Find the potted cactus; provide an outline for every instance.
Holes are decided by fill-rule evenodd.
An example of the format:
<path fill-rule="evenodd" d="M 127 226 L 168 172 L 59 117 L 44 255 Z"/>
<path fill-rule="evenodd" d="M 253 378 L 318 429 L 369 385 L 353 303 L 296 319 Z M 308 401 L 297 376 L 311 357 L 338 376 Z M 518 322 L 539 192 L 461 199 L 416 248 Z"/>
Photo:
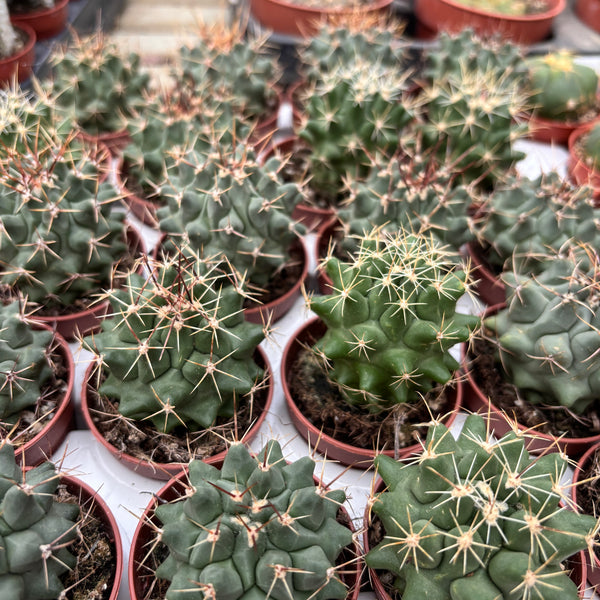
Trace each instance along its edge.
<path fill-rule="evenodd" d="M 43 600 L 51 598 L 66 598 L 68 593 L 75 597 L 98 598 L 104 600 L 117 600 L 123 561 L 121 543 L 117 524 L 105 503 L 92 489 L 76 478 L 62 473 L 52 462 L 45 462 L 34 468 L 26 469 L 16 465 L 13 448 L 4 441 L 0 446 L 0 509 L 2 513 L 3 565 L 0 581 L 0 595 L 8 600 Z"/>
<path fill-rule="evenodd" d="M 289 341 L 282 358 L 282 381 L 290 414 L 298 430 L 330 458 L 365 468 L 371 464 L 375 453 L 384 450 L 391 454 L 409 454 L 414 451 L 419 429 L 412 424 L 428 421 L 434 413 L 451 413 L 461 403 L 461 385 L 457 372 L 461 364 L 450 351 L 452 347 L 470 341 L 479 324 L 479 317 L 457 312 L 456 303 L 469 290 L 471 283 L 468 271 L 459 269 L 455 256 L 444 248 L 431 236 L 420 236 L 405 232 L 387 234 L 377 230 L 361 239 L 358 251 L 345 263 L 334 257 L 328 257 L 325 268 L 333 283 L 330 295 L 309 297 L 308 305 L 320 318 L 308 322 Z"/>
<path fill-rule="evenodd" d="M 532 138 L 540 141 L 566 144 L 572 131 L 586 123 L 599 119 L 600 105 L 598 98 L 598 75 L 594 69 L 585 65 L 576 63 L 573 53 L 563 50 L 527 59 L 528 74 L 526 88 L 530 92 L 529 103 L 532 107 L 529 125 Z"/>
<path fill-rule="evenodd" d="M 456 441 L 444 424 L 434 423 L 429 429 L 422 453 L 410 464 L 398 462 L 384 455 L 376 457 L 376 468 L 387 488 L 370 499 L 366 516 L 365 546 L 370 549 L 365 557 L 379 599 L 401 598 L 407 600 L 428 597 L 444 600 L 466 598 L 526 600 L 533 598 L 577 600 L 586 588 L 586 581 L 573 582 L 569 576 L 568 559 L 582 550 L 591 549 L 594 533 L 598 525 L 596 518 L 571 511 L 570 484 L 565 482 L 568 462 L 564 454 L 556 452 L 533 458 L 528 457 L 523 436 L 510 432 L 494 443 L 482 416 L 470 415 Z"/>
<path fill-rule="evenodd" d="M 501 434 L 515 425 L 497 412 L 500 408 L 513 416 L 521 429 L 536 428 L 536 434 L 531 451 L 539 452 L 556 445 L 571 456 L 579 456 L 599 438 L 598 419 L 595 403 L 598 396 L 597 383 L 600 370 L 600 348 L 598 302 L 600 290 L 598 259 L 595 248 L 580 246 L 564 250 L 557 256 L 549 258 L 537 275 L 506 272 L 503 277 L 506 287 L 506 304 L 489 311 L 484 321 L 484 336 L 474 344 L 468 375 L 470 384 L 464 404 L 473 411 L 478 410 L 490 415 L 497 433 Z"/>
<path fill-rule="evenodd" d="M 251 147 L 240 144 L 230 148 L 217 146 L 208 152 L 195 146 L 179 157 L 167 174 L 168 184 L 161 189 L 167 204 L 157 210 L 160 230 L 167 234 L 158 251 L 169 253 L 183 244 L 215 260 L 228 262 L 247 279 L 252 296 L 246 300 L 247 317 L 258 323 L 273 321 L 284 315 L 300 294 L 300 289 L 307 274 L 307 258 L 299 237 L 304 233 L 304 227 L 291 219 L 293 208 L 301 198 L 301 190 L 297 184 L 284 182 L 279 173 L 283 164 L 276 156 L 260 165 Z"/>
<path fill-rule="evenodd" d="M 324 483 L 313 479 L 314 460 L 307 456 L 287 464 L 278 441 L 270 440 L 255 457 L 242 443 L 232 443 L 220 470 L 200 461 L 190 463 L 188 472 L 168 483 L 148 506 L 135 532 L 129 566 L 130 595 L 132 600 L 144 600 L 152 589 L 168 600 L 216 598 L 265 600 L 269 598 L 318 599 L 357 599 L 359 594 L 360 564 L 350 519 L 343 506 L 346 496 L 342 490 L 330 490 Z"/>
<path fill-rule="evenodd" d="M 189 250 L 147 265 L 151 275 L 148 280 L 134 271 L 128 274 L 124 287 L 106 293 L 112 305 L 112 318 L 103 322 L 102 331 L 88 340 L 87 345 L 95 356 L 87 371 L 82 390 L 82 407 L 86 421 L 97 439 L 128 467 L 153 478 L 168 479 L 181 471 L 183 465 L 196 457 L 218 465 L 223 459 L 227 441 L 255 436 L 268 410 L 272 393 L 268 361 L 258 347 L 268 328 L 244 320 L 243 303 L 246 293 L 243 281 L 237 274 L 223 271 L 208 259 L 203 259 Z"/>
<path fill-rule="evenodd" d="M 600 210 L 594 207 L 591 189 L 583 186 L 575 186 L 552 171 L 532 180 L 520 177 L 512 177 L 496 188 L 479 207 L 474 219 L 474 229 L 478 240 L 468 243 L 469 254 L 476 268 L 478 295 L 488 305 L 502 304 L 506 299 L 506 291 L 500 276 L 504 270 L 516 270 L 522 273 L 538 273 L 550 253 L 557 253 L 583 242 L 600 248 L 600 231 L 597 225 L 600 215 Z"/>
<path fill-rule="evenodd" d="M 24 81 L 31 76 L 35 57 L 35 48 L 36 38 L 35 31 L 27 25 L 13 26 L 11 22 L 8 4 L 8 0 L 0 0 L 0 79 L 5 85 Z"/>
<path fill-rule="evenodd" d="M 479 35 L 488 36 L 499 34 L 504 38 L 520 44 L 531 44 L 542 41 L 551 34 L 554 19 L 566 8 L 566 0 L 416 0 L 414 9 L 416 17 L 428 35 L 433 35 L 440 31 L 458 32 L 466 28 L 473 28 Z"/>
<path fill-rule="evenodd" d="M 600 123 L 591 123 L 577 129 L 570 134 L 568 142 L 569 153 L 568 170 L 575 182 L 581 185 L 588 185 L 592 187 L 594 191 L 594 198 L 596 203 L 600 202 Z"/>
<path fill-rule="evenodd" d="M 73 409 L 71 398 L 75 372 L 72 355 L 67 344 L 63 338 L 46 327 L 32 324 L 19 301 L 0 305 L 0 439 L 9 439 L 18 450 L 19 456 L 27 465 L 38 464 L 57 449 L 72 425 Z"/>
<path fill-rule="evenodd" d="M 111 184 L 107 181 L 95 155 L 72 142 L 72 137 L 62 141 L 47 131 L 38 131 L 33 142 L 28 143 L 28 153 L 22 153 L 18 147 L 6 149 L 7 155 L 0 164 L 0 209 L 2 216 L 0 239 L 3 254 L 0 269 L 0 285 L 7 294 L 26 296 L 35 319 L 52 325 L 68 340 L 95 328 L 108 306 L 94 303 L 94 294 L 111 285 L 115 269 L 119 262 L 131 257 L 128 248 L 128 235 L 123 213 L 115 210 L 113 205 L 120 199 Z M 141 241 L 132 241 L 133 247 Z"/>
<path fill-rule="evenodd" d="M 123 57 L 115 45 L 106 41 L 101 32 L 90 36 L 82 37 L 75 36 L 74 40 L 51 55 L 52 75 L 48 81 L 42 82 L 39 92 L 48 96 L 50 101 L 79 127 L 81 136 L 92 143 L 103 142 L 116 155 L 129 141 L 126 125 L 128 118 L 145 105 L 150 77 L 140 69 L 140 57 L 135 52 Z"/>

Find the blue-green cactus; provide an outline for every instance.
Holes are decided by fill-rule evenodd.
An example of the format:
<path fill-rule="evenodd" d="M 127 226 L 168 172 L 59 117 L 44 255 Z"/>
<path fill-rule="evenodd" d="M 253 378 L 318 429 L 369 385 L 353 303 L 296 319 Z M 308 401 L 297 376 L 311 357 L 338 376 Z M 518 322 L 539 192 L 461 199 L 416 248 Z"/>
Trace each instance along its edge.
<path fill-rule="evenodd" d="M 337 511 L 346 498 L 342 490 L 329 490 L 313 480 L 314 461 L 307 456 L 289 464 L 285 461 L 278 441 L 270 440 L 256 458 L 240 442 L 231 446 L 220 470 L 199 461 L 192 461 L 189 468 L 189 493 L 179 501 L 158 505 L 155 512 L 162 523 L 159 538 L 168 548 L 169 555 L 156 571 L 156 576 L 171 581 L 166 600 L 309 600 L 344 599 L 348 592 L 335 563 L 342 550 L 352 542 L 352 531 L 336 521 Z"/>
<path fill-rule="evenodd" d="M 364 405 L 374 413 L 398 403 L 415 402 L 436 385 L 447 383 L 460 365 L 450 352 L 451 347 L 470 340 L 479 323 L 479 317 L 456 312 L 456 302 L 468 291 L 471 284 L 468 271 L 458 268 L 456 258 L 431 237 L 402 232 L 394 235 L 376 231 L 360 240 L 360 248 L 347 264 L 334 257 L 326 259 L 326 271 L 333 281 L 331 295 L 311 297 L 310 308 L 327 324 L 327 331 L 314 348 L 331 368 L 328 375 L 339 385 L 348 403 Z"/>
<path fill-rule="evenodd" d="M 375 459 L 375 464 L 387 490 L 371 499 L 372 512 L 380 519 L 385 531 L 384 539 L 365 556 L 368 567 L 389 571 L 396 577 L 394 587 L 404 600 L 434 599 L 439 600 L 529 600 L 533 598 L 548 600 L 575 600 L 579 597 L 577 588 L 561 563 L 582 549 L 591 549 L 597 524 L 596 518 L 570 511 L 570 483 L 566 483 L 568 460 L 558 452 L 530 458 L 526 450 L 524 437 L 511 431 L 498 441 L 492 440 L 485 420 L 480 415 L 469 415 L 457 440 L 443 424 L 435 423 L 430 427 L 422 453 L 409 464 L 397 462 L 382 454 Z"/>

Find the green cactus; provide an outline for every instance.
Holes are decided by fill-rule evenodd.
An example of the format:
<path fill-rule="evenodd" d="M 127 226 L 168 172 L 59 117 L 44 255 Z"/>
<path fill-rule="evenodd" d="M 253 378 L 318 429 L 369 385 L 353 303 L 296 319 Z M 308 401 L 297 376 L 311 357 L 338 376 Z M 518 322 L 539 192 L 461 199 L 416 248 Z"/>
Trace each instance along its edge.
<path fill-rule="evenodd" d="M 45 309 L 54 310 L 73 305 L 77 301 L 111 282 L 114 263 L 124 256 L 126 250 L 124 214 L 113 210 L 113 205 L 118 199 L 112 185 L 103 179 L 103 174 L 95 159 L 81 150 L 81 146 L 45 138 L 40 135 L 28 154 L 22 155 L 16 150 L 9 153 L 0 166 L 0 212 L 2 219 L 0 230 L 0 245 L 2 249 L 2 262 L 0 266 L 0 282 L 12 292 L 26 295 L 29 302 L 43 304 Z"/>
<path fill-rule="evenodd" d="M 590 128 L 581 138 L 581 147 L 582 157 L 585 163 L 591 168 L 595 170 L 600 169 L 600 123 Z"/>
<path fill-rule="evenodd" d="M 340 552 L 352 542 L 352 531 L 335 520 L 339 506 L 346 500 L 343 490 L 329 490 L 321 484 L 315 485 L 313 475 L 314 461 L 307 456 L 288 464 L 277 441 L 271 440 L 255 458 L 240 442 L 231 446 L 220 470 L 200 461 L 191 462 L 189 468 L 189 493 L 182 500 L 156 506 L 156 514 L 163 524 L 160 531 L 160 539 L 168 548 L 168 558 L 156 569 L 156 577 L 171 581 L 165 600 L 198 600 L 212 598 L 223 600 L 321 600 L 346 598 L 348 591 L 335 564 Z"/>
<path fill-rule="evenodd" d="M 283 164 L 279 158 L 273 157 L 260 166 L 252 149 L 244 145 L 239 145 L 232 150 L 217 148 L 208 155 L 194 148 L 185 153 L 168 172 L 169 185 L 163 187 L 162 193 L 167 203 L 157 211 L 161 230 L 169 234 L 172 242 L 177 246 L 180 242 L 219 260 L 226 259 L 254 285 L 263 288 L 276 272 L 289 262 L 289 250 L 293 241 L 304 232 L 304 227 L 291 220 L 291 212 L 301 198 L 299 185 L 292 183 L 284 183 L 279 173 Z"/>
<path fill-rule="evenodd" d="M 60 477 L 52 463 L 46 462 L 26 472 L 16 465 L 13 448 L 4 442 L 0 447 L 0 543 L 2 550 L 0 581 L 0 597 L 12 600 L 51 600 L 64 597 L 64 588 L 59 577 L 75 566 L 76 560 L 67 547 L 76 540 L 79 508 L 76 504 L 58 502 L 54 496 L 60 482 Z"/>
<path fill-rule="evenodd" d="M 254 120 L 276 110 L 278 101 L 277 87 L 282 75 L 276 56 L 268 46 L 266 37 L 257 37 L 247 36 L 243 28 L 217 23 L 206 26 L 201 26 L 198 31 L 199 41 L 192 48 L 183 46 L 180 52 L 182 78 L 191 80 L 198 93 L 205 101 L 210 102 L 213 96 L 230 98 L 239 113 L 249 119 Z"/>
<path fill-rule="evenodd" d="M 507 286 L 507 307 L 485 320 L 484 325 L 498 340 L 498 359 L 508 379 L 518 388 L 523 399 L 531 403 L 562 406 L 579 415 L 598 399 L 600 392 L 600 298 L 600 283 L 597 256 L 592 248 L 587 249 L 589 255 L 585 261 L 580 258 L 585 248 L 578 248 L 570 253 L 548 260 L 538 276 L 509 272 L 502 276 Z M 591 265 L 586 270 L 583 264 Z"/>
<path fill-rule="evenodd" d="M 41 85 L 51 100 L 56 103 L 57 109 L 70 118 L 87 133 L 94 135 L 99 133 L 121 131 L 127 124 L 128 118 L 145 105 L 145 98 L 149 88 L 149 75 L 140 70 L 140 56 L 132 52 L 126 57 L 121 55 L 116 45 L 105 41 L 103 34 L 99 33 L 94 35 L 76 39 L 70 44 L 50 56 L 53 67 L 52 78 Z"/>
<path fill-rule="evenodd" d="M 53 372 L 49 357 L 49 353 L 53 335 L 50 330 L 34 330 L 27 321 L 19 302 L 14 302 L 0 306 L 0 419 L 4 424 L 15 425 L 22 411 L 35 405 L 42 395 L 42 387 L 50 378 Z"/>
<path fill-rule="evenodd" d="M 454 175 L 439 164 L 434 154 L 425 150 L 408 133 L 409 139 L 401 141 L 400 151 L 392 157 L 374 161 L 371 175 L 363 182 L 348 182 L 349 196 L 337 211 L 337 215 L 342 224 L 344 232 L 343 249 L 348 252 L 354 252 L 359 237 L 377 227 L 391 232 L 403 229 L 419 234 L 432 234 L 444 244 L 456 250 L 463 244 L 474 238 L 469 210 L 473 202 L 473 192 L 464 186 L 453 184 Z"/>
<path fill-rule="evenodd" d="M 569 121 L 578 121 L 597 106 L 598 76 L 594 69 L 575 62 L 573 54 L 567 51 L 563 50 L 547 54 L 542 57 L 533 57 L 528 59 L 526 63 L 528 68 L 527 87 L 530 93 L 529 102 L 536 115 L 552 120 Z"/>
<path fill-rule="evenodd" d="M 304 101 L 305 117 L 298 134 L 311 150 L 309 169 L 312 187 L 331 199 L 333 205 L 343 186 L 343 179 L 347 176 L 365 177 L 370 171 L 371 157 L 379 153 L 390 155 L 398 148 L 400 133 L 413 117 L 414 109 L 408 98 L 403 97 L 407 87 L 408 73 L 387 65 L 380 61 L 373 62 L 358 56 L 323 73 L 320 77 L 304 91 Z"/>
<path fill-rule="evenodd" d="M 135 272 L 129 273 L 125 286 L 107 293 L 113 310 L 113 318 L 103 322 L 101 332 L 93 337 L 90 346 L 107 377 L 100 387 L 100 393 L 119 402 L 119 412 L 130 419 L 151 421 L 160 432 L 169 432 L 179 426 L 194 430 L 211 427 L 219 416 L 231 417 L 241 402 L 251 401 L 264 379 L 264 372 L 253 360 L 255 349 L 266 333 L 261 326 L 245 322 L 243 310 L 244 295 L 241 282 L 233 279 L 234 274 L 223 273 L 187 249 L 186 256 L 176 255 L 153 264 L 149 281 Z"/>
<path fill-rule="evenodd" d="M 548 600 L 577 600 L 578 590 L 561 563 L 580 550 L 592 547 L 597 519 L 570 510 L 570 483 L 565 483 L 568 460 L 559 452 L 529 458 L 523 436 L 510 432 L 496 442 L 491 439 L 485 420 L 480 415 L 469 415 L 457 440 L 442 423 L 435 423 L 430 427 L 422 453 L 410 464 L 404 464 L 382 454 L 375 459 L 375 464 L 388 489 L 371 500 L 372 512 L 379 517 L 385 530 L 385 538 L 364 557 L 368 566 L 374 569 L 384 569 L 396 576 L 394 585 L 403 600 L 419 600 L 424 597 L 437 600 L 529 600 L 533 598 Z"/>
<path fill-rule="evenodd" d="M 375 231 L 360 240 L 360 247 L 350 262 L 344 263 L 333 257 L 326 259 L 326 271 L 333 281 L 333 294 L 311 298 L 309 307 L 327 324 L 327 331 L 314 348 L 332 366 L 328 376 L 337 383 L 349 404 L 365 405 L 371 412 L 378 412 L 397 403 L 416 402 L 437 383 L 446 384 L 460 365 L 449 351 L 452 346 L 469 340 L 480 322 L 478 316 L 456 313 L 456 303 L 461 296 L 469 291 L 469 273 L 456 267 L 456 258 L 430 236 L 419 236 L 401 231 L 393 235 Z"/>
<path fill-rule="evenodd" d="M 481 208 L 475 222 L 475 226 L 479 240 L 486 248 L 486 260 L 500 271 L 504 268 L 525 272 L 538 272 L 549 253 L 560 251 L 583 242 L 600 248 L 600 209 L 594 207 L 591 188 L 574 186 L 553 171 L 532 180 L 525 178 L 511 177 L 491 194 Z"/>
<path fill-rule="evenodd" d="M 488 12 L 512 16 L 521 16 L 537 14 L 547 11 L 547 4 L 538 0 L 457 0 L 462 4 L 469 7 Z"/>

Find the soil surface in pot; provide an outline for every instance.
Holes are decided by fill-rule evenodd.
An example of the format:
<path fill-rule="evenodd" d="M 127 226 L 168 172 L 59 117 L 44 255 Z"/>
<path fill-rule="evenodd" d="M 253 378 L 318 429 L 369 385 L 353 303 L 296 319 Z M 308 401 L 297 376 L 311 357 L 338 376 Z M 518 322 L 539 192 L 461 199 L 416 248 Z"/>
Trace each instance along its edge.
<path fill-rule="evenodd" d="M 52 375 L 41 389 L 41 395 L 34 406 L 30 409 L 22 411 L 19 419 L 16 425 L 0 422 L 0 439 L 5 439 L 8 435 L 18 451 L 19 447 L 25 444 L 36 436 L 52 419 L 64 398 L 68 385 L 69 374 L 68 367 L 60 347 L 52 346 L 48 352 L 47 359 L 52 367 Z"/>
<path fill-rule="evenodd" d="M 92 500 L 88 500 L 81 507 L 81 516 L 82 520 L 79 536 L 69 549 L 77 559 L 76 567 L 62 576 L 61 580 L 66 590 L 65 600 L 108 600 L 112 591 L 116 569 L 116 551 L 108 530 L 105 524 L 99 519 L 94 516 Z M 62 483 L 57 490 L 57 497 L 60 502 L 79 504 L 79 498 L 70 492 Z"/>
<path fill-rule="evenodd" d="M 490 398 L 494 406 L 512 416 L 524 427 L 531 428 L 538 432 L 558 437 L 563 436 L 569 438 L 584 438 L 600 434 L 600 415 L 598 410 L 591 406 L 581 415 L 576 415 L 564 407 L 560 406 L 532 405 L 521 398 L 516 388 L 505 380 L 502 370 L 496 361 L 494 344 L 490 340 L 480 339 L 474 342 L 473 348 L 469 353 L 471 373 L 484 395 Z"/>
<path fill-rule="evenodd" d="M 380 449 L 391 450 L 404 448 L 418 443 L 426 433 L 428 422 L 435 416 L 445 414 L 453 409 L 454 400 L 440 388 L 436 388 L 427 394 L 426 399 L 415 404 L 410 403 L 400 404 L 393 409 L 371 414 L 367 409 L 349 405 L 343 397 L 337 385 L 330 380 L 320 360 L 309 347 L 301 348 L 296 359 L 291 365 L 288 380 L 291 394 L 296 404 L 304 416 L 318 429 L 329 436 L 341 442 L 362 448 L 375 450 L 374 443 Z"/>
<path fill-rule="evenodd" d="M 91 414 L 97 429 L 106 440 L 119 451 L 138 459 L 159 463 L 187 463 L 194 459 L 207 459 L 228 448 L 227 441 L 241 439 L 244 433 L 248 431 L 262 412 L 267 402 L 268 390 L 265 385 L 260 385 L 251 400 L 243 398 L 238 407 L 234 418 L 219 418 L 212 428 L 191 432 L 182 428 L 175 428 L 172 433 L 161 433 L 149 422 L 138 422 L 127 419 L 118 412 L 119 402 L 98 393 L 96 386 L 88 383 L 88 401 Z"/>

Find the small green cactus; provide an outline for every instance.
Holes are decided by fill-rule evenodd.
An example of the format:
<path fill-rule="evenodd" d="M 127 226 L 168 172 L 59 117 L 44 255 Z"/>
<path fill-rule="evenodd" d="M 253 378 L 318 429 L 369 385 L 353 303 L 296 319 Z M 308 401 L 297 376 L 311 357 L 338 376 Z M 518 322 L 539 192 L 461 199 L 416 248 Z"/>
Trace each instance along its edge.
<path fill-rule="evenodd" d="M 168 547 L 169 555 L 156 571 L 156 577 L 171 581 L 165 600 L 200 600 L 204 599 L 235 600 L 322 600 L 347 598 L 348 590 L 342 581 L 336 562 L 341 551 L 352 542 L 352 530 L 336 521 L 337 511 L 346 498 L 342 490 L 329 490 L 320 483 L 316 485 L 313 479 L 314 461 L 308 456 L 287 464 L 278 441 L 270 440 L 256 458 L 239 442 L 231 446 L 220 470 L 200 461 L 191 461 L 189 468 L 189 492 L 182 500 L 156 506 L 156 515 L 163 522 L 158 538 Z"/>
<path fill-rule="evenodd" d="M 64 587 L 59 577 L 75 566 L 76 560 L 67 547 L 75 541 L 78 533 L 79 507 L 75 504 L 59 502 L 54 496 L 60 482 L 60 476 L 52 463 L 46 462 L 26 472 L 16 465 L 13 448 L 8 443 L 1 443 L 0 448 L 0 540 L 2 551 L 2 567 L 0 575 L 0 597 L 12 600 L 48 600 L 64 597 Z"/>
<path fill-rule="evenodd" d="M 161 231 L 168 233 L 174 245 L 186 245 L 218 260 L 226 259 L 255 286 L 263 289 L 268 282 L 290 259 L 289 249 L 294 241 L 305 229 L 291 219 L 292 210 L 301 198 L 300 187 L 294 183 L 285 183 L 279 173 L 283 165 L 279 158 L 273 157 L 260 166 L 252 149 L 244 145 L 239 145 L 231 150 L 217 147 L 209 154 L 194 148 L 185 153 L 168 172 L 168 184 L 163 187 L 162 194 L 167 203 L 157 211 Z M 164 248 L 169 251 L 168 241 Z"/>
<path fill-rule="evenodd" d="M 356 55 L 354 58 L 323 73 L 304 93 L 305 117 L 298 134 L 310 149 L 310 166 L 311 186 L 332 200 L 333 205 L 343 186 L 343 180 L 346 176 L 365 177 L 370 171 L 371 157 L 379 153 L 392 155 L 399 145 L 399 137 L 402 130 L 414 117 L 414 108 L 405 93 L 407 89 L 408 73 L 379 61 L 373 62 Z"/>
<path fill-rule="evenodd" d="M 538 0 L 457 0 L 462 4 L 469 7 L 488 12 L 512 16 L 522 16 L 541 13 L 547 11 L 547 6 L 546 2 Z"/>
<path fill-rule="evenodd" d="M 0 266 L 0 283 L 8 288 L 11 293 L 20 293 L 27 296 L 29 302 L 42 304 L 48 310 L 61 309 L 111 283 L 114 263 L 124 256 L 126 248 L 124 214 L 112 209 L 118 198 L 111 184 L 103 179 L 103 173 L 93 157 L 81 150 L 80 146 L 39 136 L 27 155 L 12 150 L 0 165 L 0 212 L 2 219 L 0 230 L 0 245 L 2 249 L 2 262 Z"/>
<path fill-rule="evenodd" d="M 594 207 L 591 189 L 573 185 L 559 176 L 557 172 L 549 172 L 533 180 L 517 177 L 511 177 L 491 194 L 481 208 L 475 222 L 478 239 L 486 248 L 486 260 L 500 271 L 504 268 L 525 272 L 538 272 L 549 253 L 565 250 L 582 242 L 600 247 L 600 209 Z"/>
<path fill-rule="evenodd" d="M 135 272 L 130 273 L 123 287 L 106 293 L 111 302 L 113 318 L 103 321 L 102 330 L 89 344 L 107 377 L 100 387 L 100 393 L 119 402 L 118 410 L 123 416 L 139 421 L 151 421 L 159 432 L 169 432 L 180 425 L 192 431 L 211 427 L 219 416 L 231 417 L 241 402 L 251 401 L 264 379 L 264 372 L 253 360 L 254 351 L 266 333 L 261 326 L 245 321 L 243 310 L 244 295 L 241 281 L 235 279 L 235 274 L 226 274 L 188 250 L 185 257 L 180 254 L 151 265 L 151 275 L 149 281 Z"/>
<path fill-rule="evenodd" d="M 598 104 L 597 96 L 599 79 L 597 74 L 593 68 L 575 62 L 573 54 L 564 50 L 548 54 L 542 57 L 532 57 L 527 60 L 528 73 L 527 86 L 530 92 L 529 103 L 533 108 L 536 115 L 552 120 L 569 121 L 577 121 L 592 111 Z"/>
<path fill-rule="evenodd" d="M 101 133 L 121 131 L 127 124 L 127 119 L 144 106 L 149 84 L 149 75 L 140 70 L 140 56 L 132 52 L 126 57 L 121 55 L 116 45 L 106 42 L 102 34 L 98 34 L 76 39 L 70 44 L 50 56 L 53 67 L 52 79 L 42 85 L 49 98 L 56 103 L 57 109 L 69 117 L 87 133 L 94 135 Z"/>
<path fill-rule="evenodd" d="M 581 138 L 581 149 L 583 161 L 591 168 L 595 170 L 600 170 L 600 123 L 590 128 Z"/>
<path fill-rule="evenodd" d="M 371 412 L 378 412 L 397 403 L 416 402 L 437 383 L 446 384 L 460 365 L 450 352 L 452 346 L 470 340 L 479 323 L 479 317 L 456 312 L 456 302 L 470 289 L 469 273 L 456 267 L 456 258 L 430 236 L 420 236 L 402 231 L 394 235 L 382 233 L 376 230 L 360 240 L 360 246 L 350 262 L 344 263 L 333 257 L 326 259 L 326 271 L 333 281 L 333 292 L 325 296 L 315 296 L 310 301 L 310 308 L 327 324 L 327 331 L 314 348 L 332 367 L 328 374 L 340 387 L 349 404 L 365 405 Z"/>
<path fill-rule="evenodd" d="M 579 248 L 547 261 L 538 276 L 509 272 L 502 276 L 507 286 L 507 307 L 485 319 L 484 325 L 497 339 L 499 361 L 508 378 L 518 389 L 525 400 L 532 403 L 562 406 L 577 414 L 581 414 L 598 399 L 600 392 L 600 272 L 597 256 L 592 248 L 587 248 L 588 255 L 585 261 L 580 258 L 585 248 Z M 589 265 L 587 269 L 582 268 L 583 264 Z"/>
<path fill-rule="evenodd" d="M 34 330 L 27 321 L 20 302 L 14 302 L 0 306 L 0 421 L 5 424 L 14 425 L 19 418 L 22 411 L 35 405 L 42 395 L 42 388 L 52 375 L 52 367 L 49 356 L 53 335 L 50 330 Z"/>
<path fill-rule="evenodd" d="M 474 235 L 469 210 L 474 201 L 473 191 L 461 185 L 454 185 L 454 175 L 437 161 L 433 152 L 425 150 L 408 134 L 409 139 L 401 140 L 401 147 L 394 157 L 374 160 L 372 172 L 364 182 L 348 182 L 348 197 L 336 212 L 344 232 L 342 247 L 347 252 L 354 251 L 358 237 L 378 227 L 391 232 L 401 229 L 427 235 L 431 233 L 444 244 L 456 250 L 463 244 L 473 239 Z"/>
<path fill-rule="evenodd" d="M 372 512 L 379 517 L 385 530 L 385 538 L 364 557 L 368 566 L 374 569 L 383 569 L 397 576 L 394 585 L 403 600 L 419 600 L 424 597 L 439 600 L 529 600 L 533 598 L 548 600 L 575 600 L 579 597 L 577 588 L 562 565 L 570 556 L 583 549 L 592 549 L 596 518 L 570 511 L 570 478 L 566 484 L 568 461 L 563 454 L 556 452 L 533 458 L 528 457 L 524 437 L 511 431 L 496 442 L 491 439 L 485 420 L 480 415 L 469 415 L 457 440 L 442 423 L 435 423 L 430 427 L 422 453 L 410 464 L 404 464 L 382 454 L 375 459 L 375 465 L 388 489 L 371 500 Z"/>

